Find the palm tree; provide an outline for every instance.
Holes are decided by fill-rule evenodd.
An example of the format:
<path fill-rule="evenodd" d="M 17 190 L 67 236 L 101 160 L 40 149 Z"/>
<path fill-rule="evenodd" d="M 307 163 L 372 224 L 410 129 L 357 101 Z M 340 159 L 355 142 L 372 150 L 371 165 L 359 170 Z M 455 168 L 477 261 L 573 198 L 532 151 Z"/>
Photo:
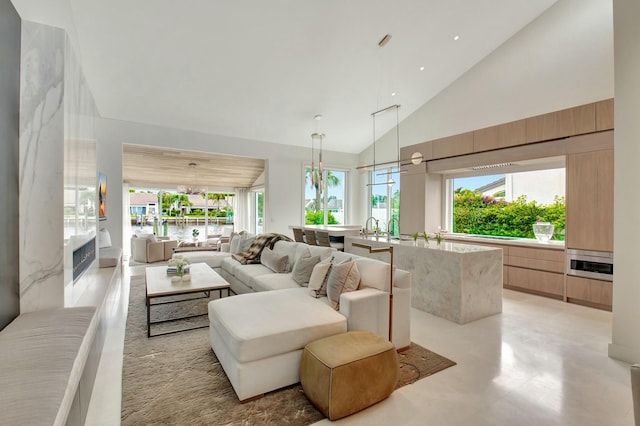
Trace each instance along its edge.
<path fill-rule="evenodd" d="M 327 187 L 335 187 L 340 184 L 340 180 L 337 176 L 333 175 L 332 170 L 326 170 L 326 183 Z M 321 185 L 316 184 L 311 186 L 316 189 L 315 200 L 315 211 L 320 211 L 321 209 L 322 189 Z M 305 179 L 308 183 L 312 173 L 311 169 L 306 169 Z M 318 173 L 316 169 L 313 173 Z M 315 179 L 317 183 L 320 179 Z"/>

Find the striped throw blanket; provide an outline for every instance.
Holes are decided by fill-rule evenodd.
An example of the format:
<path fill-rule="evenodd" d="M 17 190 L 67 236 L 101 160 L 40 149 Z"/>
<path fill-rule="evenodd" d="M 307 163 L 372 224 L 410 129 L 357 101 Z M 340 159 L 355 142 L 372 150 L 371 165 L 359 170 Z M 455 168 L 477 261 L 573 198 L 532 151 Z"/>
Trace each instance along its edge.
<path fill-rule="evenodd" d="M 259 234 L 246 252 L 236 253 L 231 256 L 242 264 L 259 264 L 262 251 L 266 246 L 273 250 L 273 247 L 277 241 L 293 241 L 285 235 L 276 233 Z"/>

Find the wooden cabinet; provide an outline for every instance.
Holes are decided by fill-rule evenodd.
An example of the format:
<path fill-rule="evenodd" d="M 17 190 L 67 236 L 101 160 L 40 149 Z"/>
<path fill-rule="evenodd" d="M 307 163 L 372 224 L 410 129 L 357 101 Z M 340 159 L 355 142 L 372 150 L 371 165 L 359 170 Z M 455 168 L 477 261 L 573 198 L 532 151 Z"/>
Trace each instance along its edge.
<path fill-rule="evenodd" d="M 524 119 L 478 130 L 473 132 L 473 142 L 474 152 L 479 152 L 509 147 L 526 144 L 526 121 Z"/>
<path fill-rule="evenodd" d="M 504 287 L 533 292 L 560 299 L 564 298 L 564 277 L 565 269 L 564 265 L 565 257 L 564 250 L 556 250 L 522 247 L 509 247 L 509 255 L 506 263 L 508 272 L 508 284 Z"/>
<path fill-rule="evenodd" d="M 610 130 L 614 128 L 614 101 L 615 100 L 611 99 L 596 102 L 596 131 Z"/>
<path fill-rule="evenodd" d="M 584 105 L 537 116 L 526 119 L 526 139 L 527 143 L 532 143 L 588 133 L 596 131 L 595 116 L 596 118 L 596 104 L 592 103 Z"/>
<path fill-rule="evenodd" d="M 509 283 L 505 287 L 509 288 L 525 290 L 555 298 L 560 299 L 564 298 L 564 274 L 516 267 L 512 266 L 508 266 Z"/>
<path fill-rule="evenodd" d="M 474 145 L 474 140 L 473 131 L 439 139 L 432 141 L 433 157 L 435 159 L 456 156 L 473 153 Z"/>
<path fill-rule="evenodd" d="M 421 163 L 422 171 L 415 173 L 409 172 L 401 175 L 400 182 L 400 203 L 401 207 L 400 211 L 399 226 L 403 234 L 410 234 L 416 232 L 421 232 L 425 229 L 426 197 L 426 183 L 427 179 L 426 170 L 426 163 Z M 406 167 L 415 169 L 420 166 L 411 165 Z"/>
<path fill-rule="evenodd" d="M 613 283 L 611 282 L 572 276 L 567 276 L 567 299 L 569 302 L 587 305 L 611 311 L 612 305 Z"/>
<path fill-rule="evenodd" d="M 613 149 L 608 150 L 571 154 L 567 156 L 567 163 L 566 174 L 567 178 L 566 193 L 566 226 L 565 235 L 567 248 L 613 252 L 613 200 L 614 156 Z"/>

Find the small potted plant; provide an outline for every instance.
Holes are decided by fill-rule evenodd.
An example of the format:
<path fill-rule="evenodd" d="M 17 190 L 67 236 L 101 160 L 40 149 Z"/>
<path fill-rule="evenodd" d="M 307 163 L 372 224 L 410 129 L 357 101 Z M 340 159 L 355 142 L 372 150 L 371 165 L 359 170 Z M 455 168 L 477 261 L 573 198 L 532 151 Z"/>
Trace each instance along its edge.
<path fill-rule="evenodd" d="M 414 242 L 414 246 L 417 246 L 417 241 L 419 237 L 419 233 L 418 232 L 414 232 L 412 235 L 413 240 Z"/>
<path fill-rule="evenodd" d="M 438 247 L 440 247 L 441 243 L 444 241 L 444 237 L 442 234 L 442 232 L 437 232 L 435 235 L 436 242 Z"/>
<path fill-rule="evenodd" d="M 429 246 L 429 237 L 426 231 L 423 231 L 422 236 L 424 240 L 424 244 L 426 248 L 427 247 Z"/>
<path fill-rule="evenodd" d="M 194 228 L 192 231 L 192 236 L 194 240 L 194 242 L 196 242 L 198 238 L 199 234 L 200 233 L 198 229 Z"/>

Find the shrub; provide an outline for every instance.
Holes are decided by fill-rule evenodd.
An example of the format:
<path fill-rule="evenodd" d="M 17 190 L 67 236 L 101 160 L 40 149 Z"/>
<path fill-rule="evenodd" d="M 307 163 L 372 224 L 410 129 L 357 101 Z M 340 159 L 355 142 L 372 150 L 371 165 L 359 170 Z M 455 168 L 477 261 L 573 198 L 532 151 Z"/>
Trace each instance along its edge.
<path fill-rule="evenodd" d="M 554 239 L 563 240 L 565 225 L 565 204 L 564 197 L 556 197 L 553 204 L 547 205 L 540 205 L 535 201 L 527 202 L 526 196 L 522 196 L 512 202 L 508 202 L 468 190 L 457 190 L 454 199 L 454 232 L 484 235 L 506 236 L 526 238 L 535 238 L 532 226 L 538 220 L 552 223 L 555 228 Z"/>
<path fill-rule="evenodd" d="M 306 213 L 305 220 L 305 224 L 324 224 L 324 211 L 320 211 L 316 212 L 310 211 Z M 328 224 L 339 224 L 330 211 L 328 214 Z"/>

